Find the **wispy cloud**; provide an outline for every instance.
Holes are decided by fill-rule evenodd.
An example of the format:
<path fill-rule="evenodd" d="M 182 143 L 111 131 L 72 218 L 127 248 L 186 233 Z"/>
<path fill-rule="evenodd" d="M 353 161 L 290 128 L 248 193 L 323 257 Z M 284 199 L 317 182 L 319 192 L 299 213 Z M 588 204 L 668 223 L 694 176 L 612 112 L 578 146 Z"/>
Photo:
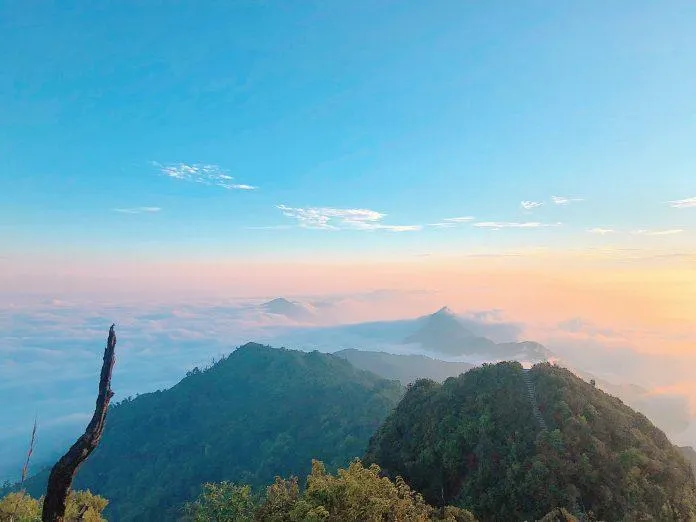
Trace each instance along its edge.
<path fill-rule="evenodd" d="M 156 162 L 152 162 L 152 165 L 158 169 L 161 173 L 171 178 L 198 183 L 206 185 L 218 186 L 226 189 L 235 190 L 255 190 L 257 187 L 251 185 L 234 183 L 234 178 L 227 173 L 229 172 L 218 165 L 210 164 L 193 164 L 179 163 L 163 164 Z"/>
<path fill-rule="evenodd" d="M 462 224 L 471 222 L 476 218 L 472 216 L 462 216 L 460 217 L 444 218 L 441 222 L 431 223 L 427 225 L 435 228 L 452 228 Z"/>
<path fill-rule="evenodd" d="M 352 229 L 357 230 L 383 230 L 395 232 L 417 231 L 422 229 L 421 225 L 388 225 L 381 222 L 387 214 L 367 209 L 347 209 L 323 207 L 296 208 L 278 204 L 277 208 L 282 211 L 285 216 L 296 219 L 299 225 L 304 228 L 330 230 Z"/>
<path fill-rule="evenodd" d="M 520 204 L 521 208 L 528 211 L 543 206 L 543 202 L 531 201 L 522 201 Z"/>
<path fill-rule="evenodd" d="M 127 214 L 136 214 L 151 213 L 155 213 L 161 211 L 161 207 L 134 207 L 130 208 L 117 208 L 111 209 L 115 212 Z"/>
<path fill-rule="evenodd" d="M 574 202 L 580 202 L 584 200 L 581 198 L 574 198 L 562 196 L 552 196 L 551 201 L 556 205 L 567 205 Z"/>
<path fill-rule="evenodd" d="M 634 230 L 630 233 L 636 235 L 651 236 L 662 236 L 679 234 L 685 231 L 682 229 L 637 229 L 639 230 Z"/>
<path fill-rule="evenodd" d="M 588 231 L 586 232 L 600 235 L 615 234 L 628 234 L 640 236 L 663 236 L 679 234 L 685 231 L 681 228 L 665 229 L 637 229 L 629 231 L 623 231 L 612 228 L 595 227 L 586 230 Z"/>
<path fill-rule="evenodd" d="M 591 228 L 587 230 L 587 232 L 595 234 L 602 235 L 612 234 L 616 232 L 614 229 L 610 228 L 594 227 L 596 228 Z"/>
<path fill-rule="evenodd" d="M 456 217 L 448 218 L 443 219 L 444 222 L 457 223 L 464 223 L 473 221 L 475 218 L 472 216 L 464 216 L 460 217 Z"/>
<path fill-rule="evenodd" d="M 485 228 L 496 230 L 508 228 L 523 229 L 557 227 L 562 226 L 561 222 L 553 223 L 529 222 L 504 222 L 491 221 L 487 222 L 477 222 L 473 224 L 474 227 Z"/>
<path fill-rule="evenodd" d="M 269 226 L 251 226 L 245 227 L 245 229 L 250 230 L 279 230 L 288 229 L 292 227 L 288 225 L 271 225 Z"/>
<path fill-rule="evenodd" d="M 684 199 L 679 200 L 671 201 L 670 200 L 669 205 L 674 208 L 689 208 L 696 207 L 696 197 L 692 197 Z"/>

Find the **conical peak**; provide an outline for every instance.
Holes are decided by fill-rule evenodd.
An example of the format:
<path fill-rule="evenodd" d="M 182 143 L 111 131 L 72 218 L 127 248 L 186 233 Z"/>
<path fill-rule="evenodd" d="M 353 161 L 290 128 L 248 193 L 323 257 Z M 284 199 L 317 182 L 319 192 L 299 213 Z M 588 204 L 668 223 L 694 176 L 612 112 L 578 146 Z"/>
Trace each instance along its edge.
<path fill-rule="evenodd" d="M 277 297 L 263 304 L 269 305 L 276 304 L 293 304 L 293 303 L 285 298 L 281 297 Z"/>

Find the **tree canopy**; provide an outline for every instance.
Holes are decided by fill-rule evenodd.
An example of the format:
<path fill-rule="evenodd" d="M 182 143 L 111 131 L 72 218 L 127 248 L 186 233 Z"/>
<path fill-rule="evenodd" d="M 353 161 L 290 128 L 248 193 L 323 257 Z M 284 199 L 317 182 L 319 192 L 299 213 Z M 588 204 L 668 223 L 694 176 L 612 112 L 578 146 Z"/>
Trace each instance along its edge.
<path fill-rule="evenodd" d="M 479 368 L 440 384 L 426 380 L 416 382 L 371 441 L 365 461 L 378 463 L 392 476 L 401 475 L 431 503 L 438 505 L 447 502 L 469 509 L 482 520 L 536 520 L 560 506 L 575 515 L 606 520 L 651 519 L 665 521 L 689 520 L 696 515 L 696 485 L 689 465 L 665 436 L 643 416 L 564 369 L 547 364 L 536 365 L 529 373 L 539 410 L 549 430 L 542 429 L 530 401 L 521 366 L 517 363 L 500 363 Z"/>
<path fill-rule="evenodd" d="M 111 500 L 105 516 L 120 520 L 172 520 L 181 505 L 195 497 L 202 483 L 228 481 L 248 484 L 254 488 L 264 487 L 277 476 L 302 475 L 308 473 L 312 457 L 322 459 L 331 470 L 345 465 L 365 452 L 370 437 L 405 392 L 399 384 L 355 368 L 345 360 L 332 355 L 271 348 L 251 343 L 240 348 L 204 371 L 195 370 L 169 390 L 141 395 L 112 407 L 100 446 L 80 469 L 75 479 L 75 488 L 88 488 Z M 34 479 L 26 485 L 35 496 L 43 493 L 46 482 Z"/>
<path fill-rule="evenodd" d="M 23 491 L 9 493 L 0 500 L 0 522 L 41 522 L 43 497 L 37 500 Z M 66 522 L 78 521 L 91 522 L 107 522 L 102 516 L 103 511 L 109 502 L 102 497 L 93 494 L 88 491 L 70 491 L 67 500 L 65 516 Z"/>
<path fill-rule="evenodd" d="M 442 510 L 431 507 L 398 476 L 395 481 L 381 475 L 379 466 L 373 464 L 366 468 L 357 458 L 346 469 L 339 469 L 335 475 L 328 472 L 321 461 L 312 460 L 312 469 L 306 480 L 306 487 L 301 490 L 296 477 L 288 479 L 276 477 L 275 482 L 267 487 L 265 496 L 256 500 L 248 486 L 241 486 L 225 482 L 217 484 L 205 484 L 198 499 L 186 507 L 183 520 L 194 522 L 249 522 L 253 521 L 272 522 L 415 522 L 441 521 L 454 522 L 475 522 L 473 515 L 465 510 L 449 506 Z"/>

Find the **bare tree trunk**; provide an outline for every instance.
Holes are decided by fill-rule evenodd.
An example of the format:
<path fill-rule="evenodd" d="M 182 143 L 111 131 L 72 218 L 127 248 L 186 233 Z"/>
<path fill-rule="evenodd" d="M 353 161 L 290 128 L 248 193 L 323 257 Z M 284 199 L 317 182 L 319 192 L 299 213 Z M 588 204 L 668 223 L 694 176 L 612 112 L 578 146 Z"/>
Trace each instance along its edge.
<path fill-rule="evenodd" d="M 97 446 L 103 433 L 109 403 L 113 393 L 110 388 L 112 371 L 115 361 L 116 337 L 113 324 L 110 328 L 107 344 L 104 353 L 99 385 L 99 391 L 93 416 L 85 432 L 71 447 L 68 451 L 53 467 L 49 477 L 46 495 L 44 500 L 42 518 L 42 522 L 63 522 L 66 508 L 66 502 L 74 476 L 78 468 L 88 457 Z"/>
<path fill-rule="evenodd" d="M 25 462 L 22 470 L 20 486 L 16 502 L 12 513 L 10 516 L 9 522 L 13 522 L 20 503 L 25 493 L 24 488 L 24 483 L 26 479 L 32 454 L 35 446 L 37 426 L 37 419 L 35 418 L 30 443 Z"/>

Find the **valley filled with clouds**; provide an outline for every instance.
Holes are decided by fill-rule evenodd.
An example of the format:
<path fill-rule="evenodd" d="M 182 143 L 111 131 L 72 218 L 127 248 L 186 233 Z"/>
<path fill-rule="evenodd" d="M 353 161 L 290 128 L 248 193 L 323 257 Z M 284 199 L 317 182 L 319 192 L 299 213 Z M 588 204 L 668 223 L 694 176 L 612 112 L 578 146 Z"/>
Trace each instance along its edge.
<path fill-rule="evenodd" d="M 446 294 L 424 290 L 401 291 L 388 289 L 362 293 L 250 299 L 208 299 L 121 304 L 89 300 L 72 302 L 56 299 L 3 301 L 0 311 L 0 398 L 4 406 L 0 411 L 0 478 L 16 478 L 35 416 L 39 427 L 34 466 L 39 467 L 57 455 L 66 443 L 82 431 L 90 415 L 106 333 L 111 322 L 116 320 L 118 340 L 117 361 L 113 379 L 114 401 L 172 386 L 194 367 L 205 367 L 247 341 L 257 341 L 280 347 L 330 352 L 351 349 L 425 355 L 435 359 L 475 363 L 515 358 L 526 364 L 548 359 L 570 368 L 586 379 L 596 378 L 597 385 L 647 415 L 678 444 L 696 444 L 696 394 L 691 382 L 695 356 L 678 353 L 647 353 L 630 344 L 636 332 L 624 331 L 577 317 L 546 323 L 528 323 L 503 309 L 444 308 Z M 649 330 L 639 333 L 650 338 Z"/>

